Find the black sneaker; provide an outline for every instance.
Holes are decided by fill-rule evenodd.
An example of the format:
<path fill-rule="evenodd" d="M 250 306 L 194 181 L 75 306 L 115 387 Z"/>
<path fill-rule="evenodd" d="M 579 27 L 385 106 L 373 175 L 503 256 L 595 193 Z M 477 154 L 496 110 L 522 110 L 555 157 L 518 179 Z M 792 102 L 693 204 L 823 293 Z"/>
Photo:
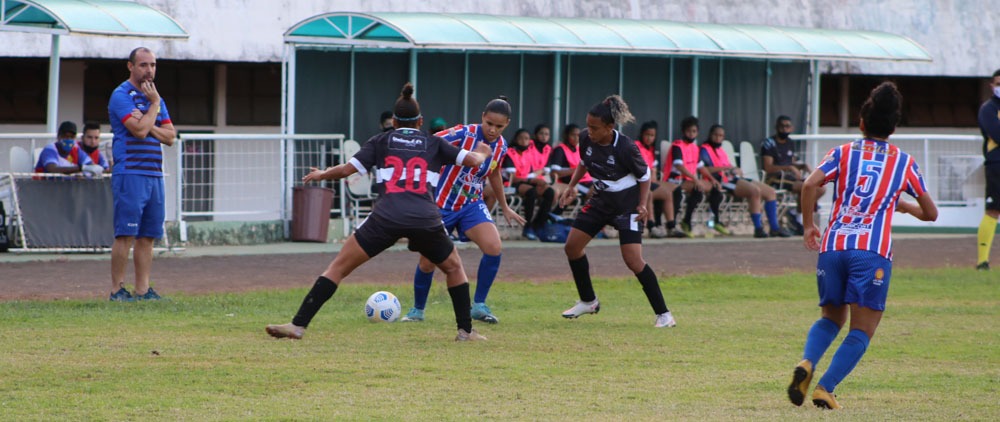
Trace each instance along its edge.
<path fill-rule="evenodd" d="M 769 238 L 768 234 L 764 231 L 763 227 L 757 227 L 754 229 L 754 233 L 753 237 L 756 238 Z"/>
<path fill-rule="evenodd" d="M 787 238 L 792 236 L 792 234 L 788 230 L 783 228 L 779 228 L 778 230 L 771 230 L 770 233 L 770 237 L 776 237 Z"/>
<path fill-rule="evenodd" d="M 152 288 L 149 288 L 146 293 L 142 295 L 136 296 L 135 300 L 145 301 L 150 300 L 155 301 L 163 298 L 155 292 Z"/>
<path fill-rule="evenodd" d="M 118 302 L 132 302 L 136 300 L 129 291 L 122 287 L 117 291 L 109 296 L 109 301 Z"/>
<path fill-rule="evenodd" d="M 990 270 L 989 261 L 985 261 L 980 263 L 976 266 L 976 270 L 979 271 L 988 271 Z"/>

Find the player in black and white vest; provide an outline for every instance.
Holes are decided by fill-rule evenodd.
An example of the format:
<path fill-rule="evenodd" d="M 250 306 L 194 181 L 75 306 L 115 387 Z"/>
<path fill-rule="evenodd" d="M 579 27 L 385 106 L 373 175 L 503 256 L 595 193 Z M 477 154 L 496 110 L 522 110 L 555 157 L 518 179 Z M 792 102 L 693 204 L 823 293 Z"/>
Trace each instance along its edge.
<path fill-rule="evenodd" d="M 584 249 L 604 226 L 611 225 L 618 229 L 622 257 L 629 269 L 635 273 L 656 315 L 655 328 L 672 327 L 676 324 L 664 301 L 655 273 L 643 259 L 641 241 L 645 223 L 651 216 L 646 206 L 650 190 L 651 172 L 635 143 L 614 127 L 635 121 L 622 97 L 613 95 L 592 107 L 587 116 L 587 129 L 581 133 L 579 148 L 581 159 L 566 190 L 560 197 L 560 203 L 565 207 L 576 197 L 575 187 L 587 172 L 592 177 L 594 194 L 583 207 L 574 222 L 565 246 L 565 250 L 580 298 L 576 304 L 561 315 L 566 318 L 576 318 L 585 314 L 599 312 L 600 305 L 594 292 L 589 272 L 589 264 Z"/>
<path fill-rule="evenodd" d="M 438 207 L 432 198 L 443 164 L 453 164 L 478 168 L 492 151 L 485 143 L 471 152 L 460 149 L 441 138 L 419 130 L 423 123 L 418 102 L 412 98 L 413 86 L 407 82 L 393 110 L 393 130 L 383 132 L 369 139 L 347 163 L 323 170 L 313 168 L 303 181 L 339 180 L 357 172 L 365 174 L 370 170 L 374 172 L 379 195 L 372 213 L 345 242 L 344 246 L 308 293 L 291 323 L 266 326 L 266 332 L 273 337 L 301 339 L 307 326 L 325 302 L 331 298 L 338 286 L 352 271 L 404 237 L 408 239 L 409 249 L 420 253 L 445 273 L 449 293 L 453 303 L 458 329 L 457 341 L 486 340 L 471 327 L 469 284 L 460 258 L 444 227 Z"/>

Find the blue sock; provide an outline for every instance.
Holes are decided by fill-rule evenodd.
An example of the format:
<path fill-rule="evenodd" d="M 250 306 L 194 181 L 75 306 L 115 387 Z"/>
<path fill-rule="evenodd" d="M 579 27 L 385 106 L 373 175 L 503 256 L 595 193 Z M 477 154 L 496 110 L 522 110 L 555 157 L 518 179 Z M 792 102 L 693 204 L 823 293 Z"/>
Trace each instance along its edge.
<path fill-rule="evenodd" d="M 425 273 L 421 271 L 419 265 L 418 265 L 415 271 L 414 280 L 414 307 L 421 310 L 425 309 L 433 279 L 434 272 Z"/>
<path fill-rule="evenodd" d="M 781 228 L 778 224 L 777 207 L 777 200 L 765 201 L 764 208 L 769 222 L 770 230 L 777 231 Z"/>
<path fill-rule="evenodd" d="M 751 213 L 751 217 L 753 224 L 755 228 L 761 228 L 762 226 L 761 214 L 759 213 Z"/>
<path fill-rule="evenodd" d="M 803 358 L 808 360 L 813 364 L 813 370 L 838 334 L 840 329 L 833 321 L 825 318 L 819 318 L 812 326 L 808 334 L 803 353 Z"/>
<path fill-rule="evenodd" d="M 491 255 L 483 254 L 477 272 L 477 282 L 473 303 L 485 303 L 489 291 L 496 277 L 500 264 L 502 255 Z"/>
<path fill-rule="evenodd" d="M 820 380 L 818 384 L 824 387 L 827 391 L 832 393 L 838 384 L 853 370 L 864 354 L 869 344 L 870 338 L 861 330 L 853 329 L 847 336 L 833 357 L 829 368 Z"/>

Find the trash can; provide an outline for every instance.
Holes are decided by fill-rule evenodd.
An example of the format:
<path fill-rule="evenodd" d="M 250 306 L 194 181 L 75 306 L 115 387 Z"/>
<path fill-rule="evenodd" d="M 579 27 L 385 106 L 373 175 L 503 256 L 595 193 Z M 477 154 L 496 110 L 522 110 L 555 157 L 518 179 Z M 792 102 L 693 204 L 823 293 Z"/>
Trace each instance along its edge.
<path fill-rule="evenodd" d="M 291 241 L 326 242 L 328 237 L 329 224 L 333 198 L 333 191 L 327 188 L 312 186 L 293 187 L 293 213 L 291 227 Z"/>

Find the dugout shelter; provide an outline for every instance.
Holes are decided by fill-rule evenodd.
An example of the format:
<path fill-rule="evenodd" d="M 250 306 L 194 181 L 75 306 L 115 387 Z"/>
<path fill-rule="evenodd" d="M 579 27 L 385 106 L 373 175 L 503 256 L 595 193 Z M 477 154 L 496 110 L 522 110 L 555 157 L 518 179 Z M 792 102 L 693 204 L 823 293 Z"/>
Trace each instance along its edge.
<path fill-rule="evenodd" d="M 925 48 L 908 38 L 888 33 L 753 25 L 728 25 L 651 20 L 563 18 L 444 13 L 371 13 L 337 12 L 313 16 L 294 25 L 284 34 L 285 46 L 282 83 L 282 133 L 346 133 L 350 139 L 365 139 L 376 132 L 379 113 L 390 107 L 404 81 L 413 81 L 424 112 L 454 122 L 476 122 L 484 104 L 499 93 L 509 96 L 514 104 L 511 126 L 530 128 L 541 122 L 551 125 L 556 142 L 562 125 L 569 122 L 582 123 L 589 106 L 610 94 L 621 94 L 629 103 L 638 121 L 657 120 L 662 138 L 674 139 L 680 134 L 676 126 L 684 116 L 695 114 L 706 125 L 722 122 L 738 140 L 758 140 L 770 133 L 776 115 L 791 115 L 800 131 L 818 132 L 820 61 L 932 61 Z M 637 128 L 625 128 L 631 136 Z"/>

